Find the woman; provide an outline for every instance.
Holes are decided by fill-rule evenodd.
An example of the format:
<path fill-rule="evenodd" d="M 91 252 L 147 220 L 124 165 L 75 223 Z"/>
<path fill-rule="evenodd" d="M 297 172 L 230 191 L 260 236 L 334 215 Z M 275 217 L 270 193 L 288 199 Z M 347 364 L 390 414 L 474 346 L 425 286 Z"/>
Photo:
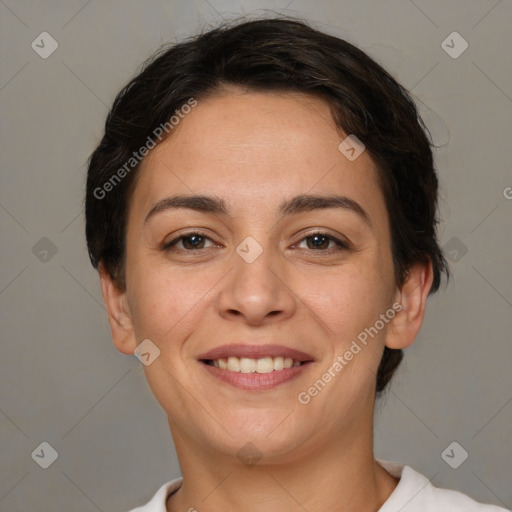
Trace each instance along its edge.
<path fill-rule="evenodd" d="M 99 271 L 115 347 L 124 354 L 136 354 L 142 362 L 149 385 L 167 415 L 183 477 L 163 485 L 142 511 L 359 511 L 493 511 L 501 508 L 480 504 L 459 492 L 436 488 L 410 467 L 373 458 L 373 416 L 375 399 L 384 391 L 402 358 L 402 350 L 414 342 L 423 321 L 428 294 L 435 292 L 448 269 L 436 239 L 437 180 L 430 145 L 408 93 L 384 70 L 355 46 L 293 20 L 267 19 L 221 27 L 174 46 L 154 58 L 119 94 L 106 121 L 105 135 L 89 161 L 86 204 L 86 235 L 92 263 Z"/>

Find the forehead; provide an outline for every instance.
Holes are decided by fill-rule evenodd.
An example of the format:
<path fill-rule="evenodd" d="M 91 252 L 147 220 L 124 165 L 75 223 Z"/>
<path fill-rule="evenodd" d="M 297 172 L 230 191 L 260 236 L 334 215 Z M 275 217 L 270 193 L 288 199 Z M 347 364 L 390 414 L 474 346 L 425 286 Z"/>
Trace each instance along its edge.
<path fill-rule="evenodd" d="M 354 161 L 348 160 L 337 148 L 346 135 L 335 125 L 328 103 L 316 97 L 295 93 L 257 92 L 243 93 L 239 92 L 219 95 L 200 100 L 190 113 L 183 117 L 167 139 L 150 152 L 143 162 L 132 200 L 131 214 L 139 216 L 147 212 L 159 199 L 178 193 L 223 196 L 238 213 L 263 212 L 282 203 L 283 197 L 291 197 L 299 193 L 320 194 L 342 193 L 367 206 L 370 216 L 382 214 L 383 200 L 377 178 L 377 171 L 371 157 L 365 151 Z"/>

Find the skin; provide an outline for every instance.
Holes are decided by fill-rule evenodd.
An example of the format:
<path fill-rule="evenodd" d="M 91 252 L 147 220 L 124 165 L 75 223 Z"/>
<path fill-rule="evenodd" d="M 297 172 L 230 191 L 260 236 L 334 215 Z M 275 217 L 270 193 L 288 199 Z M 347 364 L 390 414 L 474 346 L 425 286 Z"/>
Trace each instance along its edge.
<path fill-rule="evenodd" d="M 123 354 L 132 354 L 140 342 L 148 337 L 162 352 L 144 371 L 150 387 L 167 415 L 184 480 L 183 486 L 167 500 L 167 511 L 186 511 L 192 507 L 201 511 L 378 511 L 399 482 L 376 463 L 373 453 L 373 421 L 376 373 L 384 347 L 404 348 L 412 344 L 421 326 L 432 281 L 431 265 L 417 264 L 400 290 L 395 286 L 391 253 L 388 215 L 374 164 L 367 151 L 351 162 L 337 148 L 345 136 L 333 123 L 328 105 L 323 100 L 301 94 L 249 93 L 233 89 L 200 101 L 170 135 L 146 157 L 130 204 L 126 252 L 126 289 L 118 288 L 101 265 L 101 283 L 115 346 Z M 246 391 L 221 383 L 206 372 L 196 356 L 217 346 L 249 340 L 256 344 L 275 343 L 305 351 L 315 359 L 300 377 L 268 391 Z M 360 332 L 373 324 L 397 301 L 403 308 L 308 405 L 299 404 L 298 394 L 308 389 L 350 346 Z M 281 201 L 300 194 L 332 195 L 344 195 L 358 202 L 367 211 L 372 227 L 351 210 L 323 209 L 280 217 L 276 210 Z M 181 209 L 162 212 L 143 222 L 156 201 L 175 194 L 203 194 L 224 198 L 230 209 L 230 216 Z M 173 252 L 162 250 L 162 245 L 197 227 L 209 237 L 195 250 L 190 239 L 180 241 Z M 237 246 L 250 235 L 264 250 L 250 265 L 236 253 Z M 246 467 L 235 454 L 250 441 L 263 455 L 256 465 Z M 307 236 L 318 228 L 351 246 L 335 253 L 336 242 L 325 240 L 319 250 Z"/>

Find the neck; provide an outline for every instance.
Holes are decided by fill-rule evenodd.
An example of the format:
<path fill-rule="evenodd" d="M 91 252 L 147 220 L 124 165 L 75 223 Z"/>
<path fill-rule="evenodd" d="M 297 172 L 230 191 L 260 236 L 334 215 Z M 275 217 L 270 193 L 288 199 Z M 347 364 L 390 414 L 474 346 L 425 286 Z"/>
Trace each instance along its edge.
<path fill-rule="evenodd" d="M 398 481 L 376 462 L 373 455 L 373 409 L 370 420 L 364 422 L 366 429 L 359 424 L 337 436 L 331 436 L 323 442 L 318 440 L 311 444 L 309 451 L 302 449 L 300 453 L 286 459 L 281 458 L 279 462 L 262 459 L 252 466 L 244 466 L 238 459 L 217 453 L 207 453 L 203 447 L 199 447 L 175 428 L 171 427 L 183 477 L 183 486 L 167 500 L 167 512 L 200 510 L 206 512 L 220 510 L 231 512 L 243 510 L 249 512 L 267 512 L 271 510 L 310 510 L 336 512 L 377 512 L 393 491 Z"/>

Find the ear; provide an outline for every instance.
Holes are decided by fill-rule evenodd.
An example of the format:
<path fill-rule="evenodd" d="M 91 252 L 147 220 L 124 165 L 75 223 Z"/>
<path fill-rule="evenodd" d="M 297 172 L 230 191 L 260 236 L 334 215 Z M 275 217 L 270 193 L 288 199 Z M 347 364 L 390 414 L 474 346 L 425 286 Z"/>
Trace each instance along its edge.
<path fill-rule="evenodd" d="M 432 264 L 429 260 L 429 264 L 419 263 L 414 265 L 401 289 L 397 292 L 396 299 L 396 303 L 401 304 L 401 308 L 390 323 L 387 333 L 385 345 L 392 349 L 400 349 L 408 347 L 414 342 L 423 322 L 428 294 L 432 286 L 433 278 Z"/>
<path fill-rule="evenodd" d="M 128 355 L 133 355 L 134 351 L 137 347 L 136 337 L 133 326 L 132 318 L 125 291 L 120 290 L 118 286 L 106 270 L 101 262 L 99 270 L 101 286 L 103 298 L 107 308 L 113 342 L 116 348 L 122 353 Z"/>

